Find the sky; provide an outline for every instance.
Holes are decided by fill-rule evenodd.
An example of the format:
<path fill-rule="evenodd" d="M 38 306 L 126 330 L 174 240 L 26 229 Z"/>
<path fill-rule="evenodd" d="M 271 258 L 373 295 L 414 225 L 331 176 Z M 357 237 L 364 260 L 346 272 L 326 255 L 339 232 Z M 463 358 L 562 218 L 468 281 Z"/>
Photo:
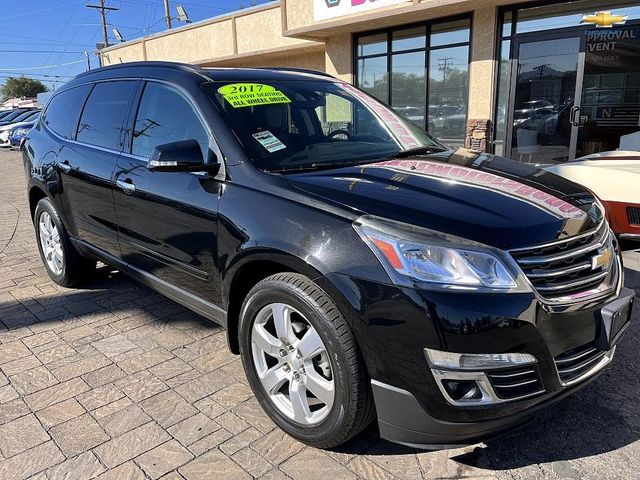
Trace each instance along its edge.
<path fill-rule="evenodd" d="M 2 13 L 0 17 L 0 84 L 8 77 L 24 75 L 39 79 L 53 90 L 87 69 L 87 57 L 84 52 L 88 51 L 92 68 L 98 68 L 98 61 L 95 55 L 96 43 L 103 41 L 99 12 L 95 9 L 87 8 L 87 4 L 100 4 L 99 0 L 2 0 Z M 111 29 L 116 26 L 126 41 L 165 30 L 163 0 L 105 0 L 105 5 L 120 9 L 107 14 L 109 43 L 117 43 Z M 266 3 L 266 0 L 169 0 L 172 16 L 177 18 L 176 5 L 183 5 L 192 22 L 220 15 L 256 4 Z M 173 20 L 173 27 L 184 25 L 179 21 Z"/>

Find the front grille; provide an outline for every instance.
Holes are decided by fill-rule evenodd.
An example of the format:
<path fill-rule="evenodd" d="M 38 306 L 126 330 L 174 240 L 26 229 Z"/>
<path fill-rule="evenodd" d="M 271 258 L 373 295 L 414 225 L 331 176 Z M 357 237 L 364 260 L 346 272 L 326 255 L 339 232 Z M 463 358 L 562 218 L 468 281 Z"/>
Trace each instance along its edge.
<path fill-rule="evenodd" d="M 640 226 L 640 208 L 636 207 L 628 207 L 627 210 L 627 214 L 628 220 L 630 225 L 636 225 Z"/>
<path fill-rule="evenodd" d="M 555 357 L 555 362 L 559 377 L 563 384 L 569 384 L 579 379 L 586 374 L 592 369 L 604 358 L 607 352 L 599 349 L 592 343 L 589 344 L 570 350 Z"/>
<path fill-rule="evenodd" d="M 503 369 L 487 371 L 486 375 L 490 382 L 497 397 L 506 400 L 512 400 L 535 396 L 544 393 L 544 389 L 536 367 L 537 366 L 531 365 L 530 366 L 507 369 Z"/>
<path fill-rule="evenodd" d="M 560 241 L 531 247 L 513 250 L 510 253 L 534 287 L 542 297 L 552 300 L 571 299 L 572 296 L 598 288 L 610 274 L 615 263 L 615 250 L 613 249 L 610 231 L 606 222 L 602 222 L 601 226 L 595 231 Z M 594 258 L 607 252 L 611 255 L 608 262 L 594 263 Z"/>

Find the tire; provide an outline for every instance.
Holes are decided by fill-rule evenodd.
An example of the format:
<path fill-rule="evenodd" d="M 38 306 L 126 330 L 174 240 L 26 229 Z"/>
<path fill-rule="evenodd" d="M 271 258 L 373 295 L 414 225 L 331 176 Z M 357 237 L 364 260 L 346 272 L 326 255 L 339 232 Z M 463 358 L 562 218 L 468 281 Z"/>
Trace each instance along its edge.
<path fill-rule="evenodd" d="M 269 277 L 256 284 L 244 300 L 240 316 L 240 351 L 246 375 L 257 399 L 267 414 L 282 430 L 305 444 L 320 448 L 331 448 L 343 444 L 371 423 L 375 413 L 370 384 L 360 352 L 347 322 L 324 291 L 306 277 L 296 273 L 281 273 Z M 283 318 L 289 317 L 295 339 L 291 343 L 279 341 L 274 319 L 281 310 L 285 312 Z M 261 377 L 269 380 L 277 370 L 286 377 L 280 391 L 270 394 Z M 262 349 L 264 332 L 271 334 L 269 349 L 280 342 L 273 356 Z M 331 396 L 327 387 L 333 381 L 333 401 L 322 402 Z M 319 353 L 306 355 L 312 342 Z M 306 399 L 309 409 L 293 408 L 294 403 L 299 407 Z M 297 381 L 294 377 L 298 370 L 303 372 Z M 302 388 L 306 389 L 306 395 L 298 395 Z M 301 421 L 302 415 L 298 415 L 303 410 L 306 417 Z M 323 346 L 318 347 L 316 335 Z M 284 350 L 288 352 L 286 357 L 282 358 Z M 293 402 L 294 397 L 303 400 Z"/>
<path fill-rule="evenodd" d="M 68 234 L 55 207 L 48 198 L 43 198 L 37 204 L 34 215 L 34 224 L 37 243 L 41 258 L 49 276 L 57 284 L 64 287 L 77 286 L 87 279 L 95 271 L 96 261 L 82 257 L 72 245 Z M 53 247 L 53 254 L 49 247 Z"/>

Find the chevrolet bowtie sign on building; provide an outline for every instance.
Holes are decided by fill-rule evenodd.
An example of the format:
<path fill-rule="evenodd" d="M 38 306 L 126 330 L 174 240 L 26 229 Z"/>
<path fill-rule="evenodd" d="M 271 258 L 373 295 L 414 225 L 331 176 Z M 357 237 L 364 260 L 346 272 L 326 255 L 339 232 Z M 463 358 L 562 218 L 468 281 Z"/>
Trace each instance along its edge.
<path fill-rule="evenodd" d="M 591 15 L 583 15 L 580 24 L 590 24 L 594 25 L 598 28 L 610 28 L 615 25 L 621 25 L 625 24 L 628 17 L 626 16 L 612 14 L 612 11 L 604 11 L 600 12 L 597 12 Z"/>
<path fill-rule="evenodd" d="M 314 0 L 314 18 L 316 21 L 325 20 L 337 17 L 353 14 L 386 6 L 403 3 L 411 3 L 411 0 Z"/>

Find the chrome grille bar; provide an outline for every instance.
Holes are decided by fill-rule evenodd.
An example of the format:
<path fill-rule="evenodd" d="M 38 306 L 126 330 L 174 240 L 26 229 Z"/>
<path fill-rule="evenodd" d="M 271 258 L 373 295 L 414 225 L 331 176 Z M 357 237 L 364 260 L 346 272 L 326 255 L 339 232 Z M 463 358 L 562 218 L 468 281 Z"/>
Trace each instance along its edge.
<path fill-rule="evenodd" d="M 615 267 L 617 263 L 616 254 L 613 249 L 613 237 L 607 223 L 603 221 L 598 228 L 576 236 L 556 241 L 513 250 L 509 252 L 538 293 L 545 299 L 558 303 L 582 300 L 604 293 L 612 288 L 608 282 L 616 278 Z M 608 263 L 602 260 L 607 248 L 612 255 Z"/>

